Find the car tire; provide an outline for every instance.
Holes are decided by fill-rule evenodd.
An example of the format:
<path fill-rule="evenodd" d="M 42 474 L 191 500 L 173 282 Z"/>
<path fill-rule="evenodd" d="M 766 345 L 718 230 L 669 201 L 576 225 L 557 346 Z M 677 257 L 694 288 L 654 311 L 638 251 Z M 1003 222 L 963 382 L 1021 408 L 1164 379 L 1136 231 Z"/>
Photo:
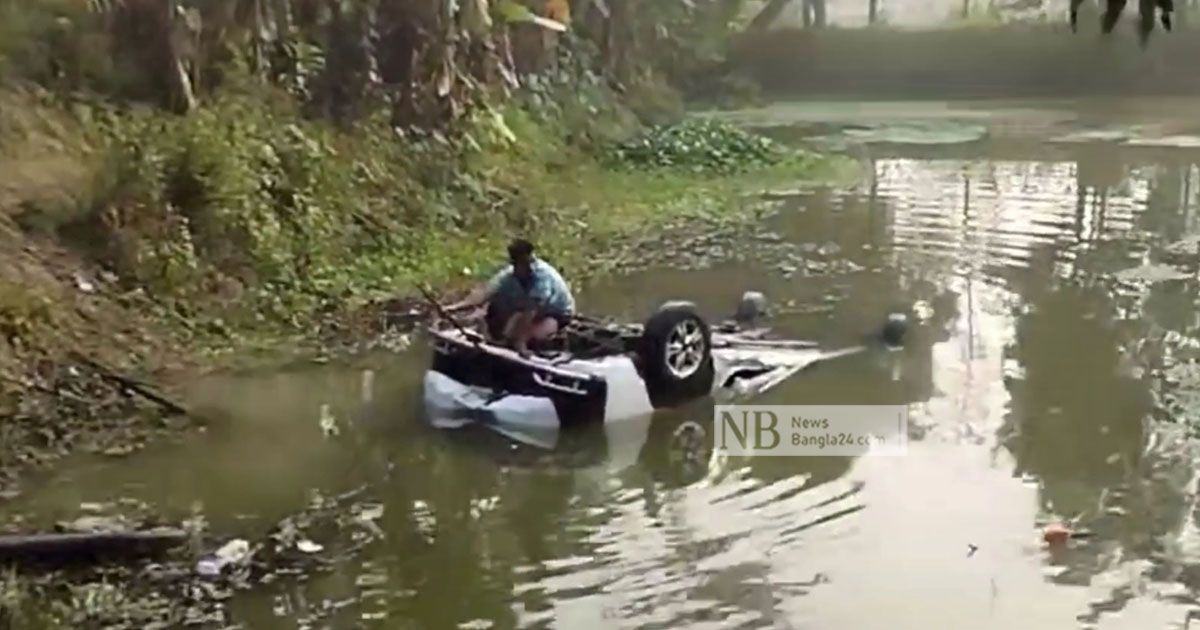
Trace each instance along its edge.
<path fill-rule="evenodd" d="M 711 394 L 714 377 L 710 328 L 691 303 L 683 302 L 672 302 L 663 305 L 646 322 L 643 328 L 639 353 L 639 359 L 650 400 L 655 407 L 673 406 L 690 399 Z"/>

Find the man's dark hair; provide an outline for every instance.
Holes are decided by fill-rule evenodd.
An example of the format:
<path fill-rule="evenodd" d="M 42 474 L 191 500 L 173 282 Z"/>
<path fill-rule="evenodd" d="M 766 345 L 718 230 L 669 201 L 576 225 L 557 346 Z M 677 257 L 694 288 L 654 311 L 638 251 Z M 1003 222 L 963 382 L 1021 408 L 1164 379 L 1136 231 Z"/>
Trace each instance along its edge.
<path fill-rule="evenodd" d="M 521 238 L 516 238 L 508 245 L 508 254 L 511 262 L 515 262 L 529 259 L 535 250 L 535 246 L 528 240 Z"/>

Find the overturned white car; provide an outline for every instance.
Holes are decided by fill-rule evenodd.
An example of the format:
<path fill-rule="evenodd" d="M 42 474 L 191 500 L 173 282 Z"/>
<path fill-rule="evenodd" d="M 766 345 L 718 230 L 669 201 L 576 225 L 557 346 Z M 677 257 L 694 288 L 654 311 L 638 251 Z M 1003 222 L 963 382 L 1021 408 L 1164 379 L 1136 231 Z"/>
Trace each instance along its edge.
<path fill-rule="evenodd" d="M 748 331 L 733 322 L 712 329 L 691 303 L 670 301 L 659 308 L 643 325 L 610 324 L 578 316 L 553 340 L 531 357 L 522 357 L 507 347 L 490 342 L 481 334 L 460 326 L 431 328 L 434 356 L 424 381 L 425 407 L 431 420 L 440 425 L 477 422 L 523 433 L 561 429 L 641 416 L 705 396 L 727 397 L 762 392 L 815 362 L 862 351 L 865 345 L 829 351 L 809 342 L 770 339 L 762 328 Z M 899 345 L 904 335 L 905 319 L 895 314 L 885 323 L 879 338 L 890 346 Z M 738 313 L 761 309 L 762 296 L 747 293 Z"/>

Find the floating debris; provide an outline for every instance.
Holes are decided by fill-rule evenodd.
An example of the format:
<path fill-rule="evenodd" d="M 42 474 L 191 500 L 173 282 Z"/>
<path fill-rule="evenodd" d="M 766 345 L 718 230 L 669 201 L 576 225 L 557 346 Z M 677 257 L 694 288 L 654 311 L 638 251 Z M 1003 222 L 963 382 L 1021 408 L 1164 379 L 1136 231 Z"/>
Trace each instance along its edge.
<path fill-rule="evenodd" d="M 1054 523 L 1046 526 L 1043 530 L 1042 535 L 1044 542 L 1052 546 L 1059 546 L 1063 545 L 1069 541 L 1072 535 L 1072 531 L 1068 527 L 1061 523 Z"/>
<path fill-rule="evenodd" d="M 58 523 L 58 529 L 64 532 L 87 533 L 114 532 L 127 531 L 133 526 L 123 517 L 115 516 L 89 515 L 80 517 L 70 521 Z"/>
<path fill-rule="evenodd" d="M 764 200 L 773 201 L 779 201 L 802 198 L 813 193 L 812 189 L 791 189 L 787 190 L 771 190 L 760 193 L 760 198 Z"/>
<path fill-rule="evenodd" d="M 197 573 L 206 577 L 215 577 L 220 575 L 227 567 L 245 562 L 250 557 L 250 545 L 245 539 L 232 539 L 211 555 L 201 559 L 197 564 Z"/>
<path fill-rule="evenodd" d="M 383 504 L 379 503 L 375 504 L 368 504 L 361 506 L 356 515 L 356 519 L 360 521 L 374 521 L 383 517 L 385 508 Z"/>
<path fill-rule="evenodd" d="M 913 314 L 919 322 L 927 322 L 932 319 L 935 314 L 934 310 L 926 300 L 917 300 L 912 307 Z"/>
<path fill-rule="evenodd" d="M 827 139 L 837 141 L 839 137 L 856 144 L 925 145 L 953 145 L 974 143 L 986 139 L 989 135 L 986 127 L 979 125 L 950 122 L 911 123 L 883 124 L 865 128 L 846 128 L 837 136 L 832 136 Z"/>
<path fill-rule="evenodd" d="M 1200 136 L 1190 135 L 1169 135 L 1171 136 L 1134 138 L 1129 140 L 1128 144 L 1132 146 L 1149 147 L 1176 148 L 1200 148 Z"/>
<path fill-rule="evenodd" d="M 1166 254 L 1174 256 L 1194 256 L 1200 254 L 1200 235 L 1190 235 L 1172 243 L 1166 246 L 1164 250 Z"/>
<path fill-rule="evenodd" d="M 1123 143 L 1127 141 L 1131 138 L 1131 133 L 1126 130 L 1108 130 L 1096 129 L 1075 132 L 1053 138 L 1048 141 L 1049 143 L 1066 144 L 1091 143 Z"/>
<path fill-rule="evenodd" d="M 336 419 L 331 412 L 329 404 L 322 404 L 320 410 L 319 425 L 325 437 L 334 437 L 340 434 Z"/>
<path fill-rule="evenodd" d="M 127 444 L 120 444 L 109 447 L 101 451 L 101 454 L 108 457 L 124 457 L 129 455 L 136 451 L 139 445 L 125 443 Z"/>
<path fill-rule="evenodd" d="M 1190 275 L 1170 266 L 1152 263 L 1148 263 L 1141 266 L 1121 271 L 1115 274 L 1116 278 L 1123 281 L 1138 281 L 1152 283 L 1188 279 Z"/>
<path fill-rule="evenodd" d="M 88 294 L 92 294 L 96 292 L 97 288 L 94 282 L 81 272 L 75 272 L 74 277 L 75 283 L 77 288 L 84 293 Z"/>
<path fill-rule="evenodd" d="M 303 553 L 312 554 L 318 553 L 324 550 L 323 546 L 307 539 L 303 539 L 296 543 L 296 548 Z"/>
<path fill-rule="evenodd" d="M 1094 536 L 1093 532 L 1074 528 L 1062 522 L 1056 522 L 1045 526 L 1042 531 L 1042 540 L 1052 547 L 1061 547 L 1071 540 L 1090 538 Z"/>
<path fill-rule="evenodd" d="M 371 588 L 385 585 L 388 581 L 387 576 L 381 573 L 366 573 L 356 577 L 355 581 L 355 585 L 360 588 Z"/>

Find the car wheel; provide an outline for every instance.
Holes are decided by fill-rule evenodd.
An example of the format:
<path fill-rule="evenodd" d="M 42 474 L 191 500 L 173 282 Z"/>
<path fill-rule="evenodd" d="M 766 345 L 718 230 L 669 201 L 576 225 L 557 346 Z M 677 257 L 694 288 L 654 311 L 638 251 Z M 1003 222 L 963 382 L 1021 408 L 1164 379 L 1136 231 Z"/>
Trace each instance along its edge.
<path fill-rule="evenodd" d="M 706 395 L 711 392 L 714 376 L 711 348 L 711 334 L 709 326 L 691 303 L 673 302 L 665 304 L 647 320 L 643 330 L 639 357 L 651 402 L 657 407 L 675 405 L 688 399 Z"/>

